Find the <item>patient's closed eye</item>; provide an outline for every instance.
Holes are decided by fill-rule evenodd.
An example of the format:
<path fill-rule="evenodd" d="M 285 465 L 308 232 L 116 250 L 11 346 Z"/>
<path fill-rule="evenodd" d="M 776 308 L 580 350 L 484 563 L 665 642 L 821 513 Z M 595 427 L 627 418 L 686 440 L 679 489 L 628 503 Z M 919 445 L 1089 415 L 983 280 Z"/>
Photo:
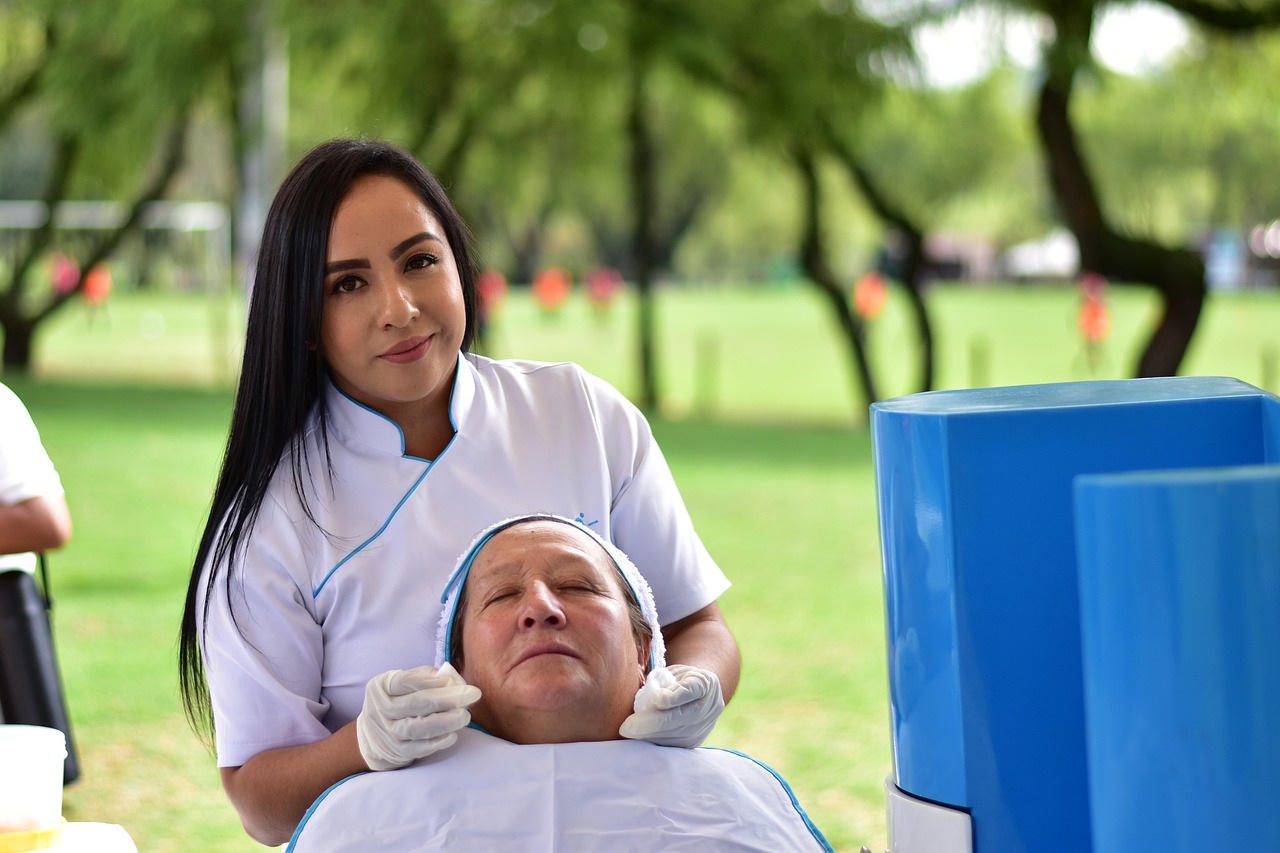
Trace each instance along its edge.
<path fill-rule="evenodd" d="M 595 580 L 589 577 L 572 575 L 559 579 L 556 584 L 557 589 L 564 592 L 583 593 L 599 593 L 603 591 L 601 585 Z"/>
<path fill-rule="evenodd" d="M 485 595 L 482 600 L 485 607 L 495 604 L 515 597 L 517 591 L 513 588 L 500 588 L 492 591 Z"/>

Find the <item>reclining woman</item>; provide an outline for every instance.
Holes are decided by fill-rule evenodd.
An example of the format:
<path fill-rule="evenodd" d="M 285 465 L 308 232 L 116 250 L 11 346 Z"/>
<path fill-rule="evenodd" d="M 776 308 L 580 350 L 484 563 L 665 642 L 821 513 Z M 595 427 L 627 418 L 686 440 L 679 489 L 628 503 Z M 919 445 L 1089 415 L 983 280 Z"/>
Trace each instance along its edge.
<path fill-rule="evenodd" d="M 334 786 L 315 804 L 291 841 L 292 853 L 458 849 L 497 851 L 625 850 L 794 851 L 831 849 L 777 773 L 741 754 L 721 749 L 671 749 L 622 738 L 636 708 L 680 706 L 682 685 L 664 664 L 664 649 L 652 592 L 629 558 L 584 526 L 557 516 L 536 514 L 504 521 L 483 532 L 460 559 L 443 596 L 436 657 L 439 676 L 470 695 L 473 723 L 459 733 L 456 744 L 399 772 L 354 776 Z"/>

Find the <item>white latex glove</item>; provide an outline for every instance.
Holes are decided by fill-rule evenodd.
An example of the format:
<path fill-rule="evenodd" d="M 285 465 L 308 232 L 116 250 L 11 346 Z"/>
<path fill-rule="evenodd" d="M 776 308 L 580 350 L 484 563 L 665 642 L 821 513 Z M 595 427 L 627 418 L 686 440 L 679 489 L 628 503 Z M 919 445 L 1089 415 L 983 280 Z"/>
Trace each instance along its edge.
<path fill-rule="evenodd" d="M 467 707 L 481 698 L 479 689 L 466 683 L 450 664 L 446 663 L 441 667 L 423 666 L 408 670 L 392 670 L 374 677 L 367 683 L 363 708 L 356 721 L 358 745 L 362 756 L 372 770 L 387 770 L 399 768 L 452 745 L 457 739 L 457 731 L 466 726 L 471 718 Z"/>
<path fill-rule="evenodd" d="M 651 670 L 637 694 L 633 705 L 634 713 L 623 722 L 619 733 L 626 738 L 646 740 L 659 745 L 691 748 L 700 745 L 712 730 L 725 705 L 718 677 L 715 673 L 692 666 L 675 664 Z"/>

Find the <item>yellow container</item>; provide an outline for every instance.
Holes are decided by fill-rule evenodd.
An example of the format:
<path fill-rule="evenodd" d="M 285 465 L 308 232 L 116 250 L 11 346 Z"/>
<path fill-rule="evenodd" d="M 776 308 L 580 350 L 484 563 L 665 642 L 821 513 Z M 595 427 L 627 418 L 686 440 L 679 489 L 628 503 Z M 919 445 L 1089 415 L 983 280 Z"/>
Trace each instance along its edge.
<path fill-rule="evenodd" d="M 54 847 L 61 843 L 62 836 L 65 819 L 61 819 L 58 825 L 48 829 L 13 832 L 0 832 L 0 853 L 26 853 Z"/>

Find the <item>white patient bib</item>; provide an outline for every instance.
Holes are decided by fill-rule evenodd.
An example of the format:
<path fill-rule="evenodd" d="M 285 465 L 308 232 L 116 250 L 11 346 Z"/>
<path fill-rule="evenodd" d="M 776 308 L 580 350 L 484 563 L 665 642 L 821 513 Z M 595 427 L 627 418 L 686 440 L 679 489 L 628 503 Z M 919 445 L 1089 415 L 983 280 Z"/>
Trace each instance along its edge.
<path fill-rule="evenodd" d="M 631 741 L 518 746 L 473 729 L 464 729 L 456 746 L 404 769 L 356 775 L 334 785 L 311 807 L 287 848 L 287 853 L 343 853 L 361 851 L 617 851 L 828 851 L 832 849 L 795 800 L 787 785 L 769 768 L 740 753 L 710 748 L 687 750 Z"/>

